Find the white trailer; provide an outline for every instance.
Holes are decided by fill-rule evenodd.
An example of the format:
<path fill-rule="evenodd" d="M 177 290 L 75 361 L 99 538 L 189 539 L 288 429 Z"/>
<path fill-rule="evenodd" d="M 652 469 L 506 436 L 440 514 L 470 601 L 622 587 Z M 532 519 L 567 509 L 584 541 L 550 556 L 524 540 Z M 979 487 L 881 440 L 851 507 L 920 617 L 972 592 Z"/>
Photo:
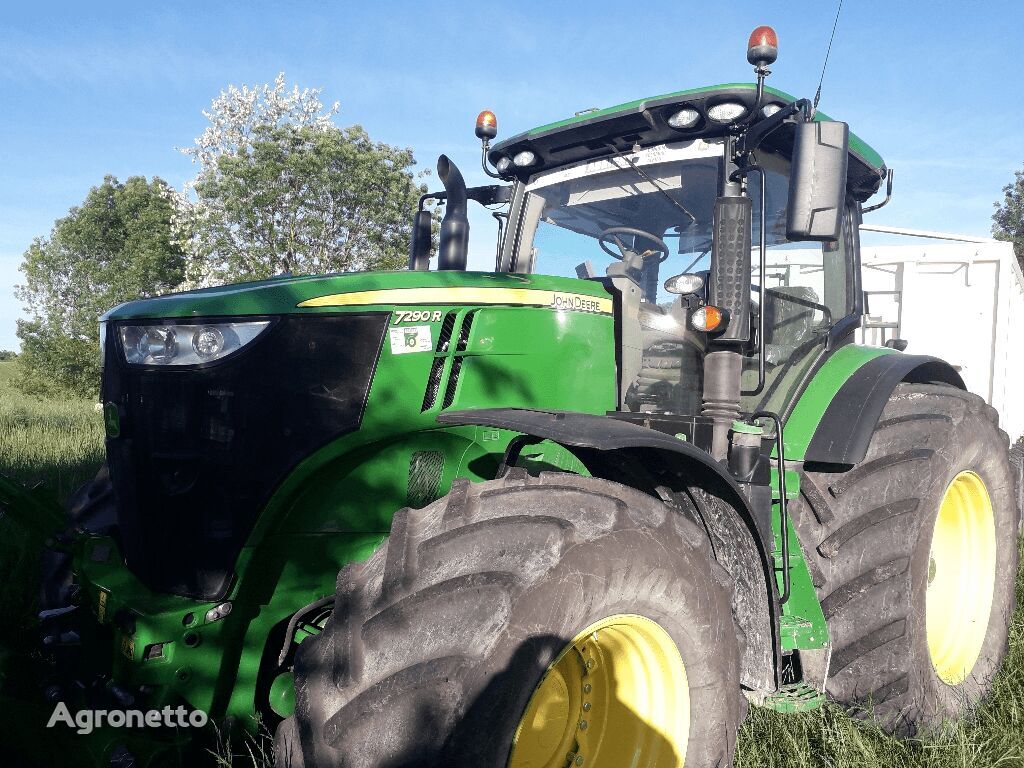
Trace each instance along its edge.
<path fill-rule="evenodd" d="M 1024 399 L 1019 388 L 1024 378 L 1024 279 L 1010 243 L 969 236 L 867 225 L 860 230 L 897 236 L 902 244 L 861 246 L 863 285 L 867 305 L 862 329 L 858 333 L 858 342 L 879 346 L 892 339 L 905 339 L 908 353 L 933 355 L 948 361 L 957 369 L 970 390 L 982 396 L 1000 412 L 1000 424 L 1015 444 L 1024 434 Z"/>

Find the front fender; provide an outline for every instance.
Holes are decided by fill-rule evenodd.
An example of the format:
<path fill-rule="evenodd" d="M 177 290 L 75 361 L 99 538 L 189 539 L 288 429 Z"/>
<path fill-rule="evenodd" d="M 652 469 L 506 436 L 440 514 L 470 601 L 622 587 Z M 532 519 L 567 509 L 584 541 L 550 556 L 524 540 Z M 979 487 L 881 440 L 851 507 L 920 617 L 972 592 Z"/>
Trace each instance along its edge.
<path fill-rule="evenodd" d="M 715 555 L 737 583 L 733 606 L 736 619 L 747 637 L 742 670 L 744 685 L 759 690 L 775 690 L 780 666 L 779 606 L 773 559 L 758 530 L 757 519 L 746 497 L 726 468 L 704 451 L 670 435 L 611 417 L 574 412 L 554 412 L 509 408 L 445 412 L 437 417 L 440 424 L 487 426 L 516 432 L 556 443 L 573 453 L 593 476 L 617 482 L 661 498 L 684 514 L 686 506 L 693 503 L 697 514 L 714 528 L 721 544 Z"/>

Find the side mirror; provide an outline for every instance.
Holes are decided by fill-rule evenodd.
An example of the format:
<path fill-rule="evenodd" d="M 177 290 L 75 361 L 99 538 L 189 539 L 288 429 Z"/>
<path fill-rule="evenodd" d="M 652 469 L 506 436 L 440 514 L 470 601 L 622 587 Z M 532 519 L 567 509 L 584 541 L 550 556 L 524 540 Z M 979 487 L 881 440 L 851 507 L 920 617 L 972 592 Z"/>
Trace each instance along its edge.
<path fill-rule="evenodd" d="M 412 237 L 410 243 L 410 248 L 408 266 L 410 270 L 421 271 L 427 271 L 429 267 L 432 233 L 432 213 L 428 210 L 420 210 L 414 215 Z"/>
<path fill-rule="evenodd" d="M 833 241 L 839 238 L 846 192 L 849 129 L 846 123 L 834 121 L 796 123 L 788 203 L 787 238 L 791 240 Z"/>
<path fill-rule="evenodd" d="M 752 202 L 748 196 L 724 196 L 716 199 L 713 215 L 713 235 L 711 268 L 708 280 L 708 303 L 727 312 L 729 322 L 723 332 L 716 336 L 716 340 L 740 342 L 748 340 L 750 335 L 751 265 L 752 236 L 751 232 Z"/>

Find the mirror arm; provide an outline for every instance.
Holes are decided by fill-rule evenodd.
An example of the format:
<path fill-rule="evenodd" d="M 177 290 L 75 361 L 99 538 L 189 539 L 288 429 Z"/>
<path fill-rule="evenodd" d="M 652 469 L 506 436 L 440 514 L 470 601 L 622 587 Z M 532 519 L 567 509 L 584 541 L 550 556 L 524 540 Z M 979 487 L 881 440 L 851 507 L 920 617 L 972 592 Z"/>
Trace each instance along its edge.
<path fill-rule="evenodd" d="M 810 117 L 811 102 L 806 99 L 800 99 L 783 107 L 779 112 L 748 127 L 738 139 L 736 145 L 736 154 L 744 154 L 752 152 L 758 148 L 765 138 L 796 114 L 802 114 L 804 121 L 808 121 Z"/>
<path fill-rule="evenodd" d="M 889 203 L 892 197 L 893 187 L 893 181 L 894 171 L 890 167 L 887 171 L 886 196 L 881 202 L 867 207 L 862 208 L 861 213 L 864 214 L 880 209 Z"/>
<path fill-rule="evenodd" d="M 441 192 L 425 193 L 419 197 L 417 212 L 424 210 L 425 203 L 429 200 L 435 200 L 439 202 L 442 202 L 447 199 L 447 194 L 441 190 Z"/>
<path fill-rule="evenodd" d="M 481 140 L 481 165 L 482 169 L 487 176 L 497 179 L 502 179 L 501 174 L 491 170 L 488 163 L 488 154 L 490 147 L 490 140 L 485 138 Z"/>

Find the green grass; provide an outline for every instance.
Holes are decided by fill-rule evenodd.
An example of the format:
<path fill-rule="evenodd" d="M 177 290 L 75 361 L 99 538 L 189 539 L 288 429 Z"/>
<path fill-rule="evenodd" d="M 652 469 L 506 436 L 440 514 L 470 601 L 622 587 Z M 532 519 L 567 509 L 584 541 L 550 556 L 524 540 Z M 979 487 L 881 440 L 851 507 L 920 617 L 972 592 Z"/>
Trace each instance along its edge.
<path fill-rule="evenodd" d="M 13 387 L 16 362 L 0 362 L 0 473 L 29 485 L 41 483 L 62 501 L 78 487 L 92 478 L 103 461 L 103 431 L 102 416 L 94 410 L 94 403 L 86 399 L 42 400 L 25 395 Z M 0 593 L 0 647 L 28 650 L 35 642 L 34 617 L 39 566 L 39 553 L 29 545 L 29 538 L 13 519 L 0 519 L 0 581 L 4 586 Z"/>
<path fill-rule="evenodd" d="M 1005 768 L 1024 765 L 1024 611 L 1018 611 L 1011 626 L 1011 651 L 989 699 L 968 717 L 939 733 L 907 741 L 887 736 L 872 724 L 855 720 L 833 706 L 802 715 L 784 715 L 752 708 L 740 734 L 735 768 L 859 768 L 864 765 L 891 768 Z M 43 482 L 62 499 L 93 475 L 103 460 L 103 431 L 101 417 L 88 400 L 41 401 L 17 393 L 11 386 L 14 363 L 0 362 L 0 472 L 28 483 Z M 0 520 L 0 618 L 0 647 L 31 648 L 36 639 L 33 618 L 38 557 L 12 520 Z M 1018 582 L 1018 603 L 1024 603 L 1024 578 Z M 224 757 L 210 763 L 226 764 Z"/>
<path fill-rule="evenodd" d="M 62 499 L 93 476 L 103 460 L 103 416 L 95 411 L 95 402 L 83 399 L 42 400 L 23 394 L 13 387 L 16 362 L 0 362 L 0 472 L 28 484 L 42 483 Z"/>
<path fill-rule="evenodd" d="M 864 766 L 884 766 L 888 768 L 1005 768 L 1024 766 L 1024 605 L 1024 579 L 1019 576 L 1017 584 L 1017 610 L 1010 626 L 1010 651 L 990 696 L 972 713 L 941 731 L 911 739 L 899 739 L 886 734 L 873 724 L 856 720 L 832 705 L 801 715 L 784 715 L 753 708 L 741 730 L 735 768 L 860 768 Z"/>

